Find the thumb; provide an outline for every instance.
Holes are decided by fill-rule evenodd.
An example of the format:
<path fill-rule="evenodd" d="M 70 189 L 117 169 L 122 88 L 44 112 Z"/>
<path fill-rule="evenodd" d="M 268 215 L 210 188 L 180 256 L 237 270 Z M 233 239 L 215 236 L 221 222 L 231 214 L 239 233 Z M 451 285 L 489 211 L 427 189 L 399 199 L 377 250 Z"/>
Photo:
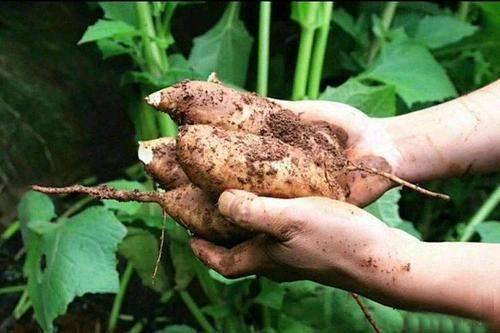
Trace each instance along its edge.
<path fill-rule="evenodd" d="M 241 190 L 229 190 L 222 193 L 218 202 L 219 211 L 234 223 L 243 228 L 259 233 L 264 233 L 282 240 L 289 240 L 296 232 L 300 230 L 303 223 L 293 217 L 288 208 L 292 206 L 293 199 L 281 199 L 265 197 L 260 197 L 254 194 Z"/>

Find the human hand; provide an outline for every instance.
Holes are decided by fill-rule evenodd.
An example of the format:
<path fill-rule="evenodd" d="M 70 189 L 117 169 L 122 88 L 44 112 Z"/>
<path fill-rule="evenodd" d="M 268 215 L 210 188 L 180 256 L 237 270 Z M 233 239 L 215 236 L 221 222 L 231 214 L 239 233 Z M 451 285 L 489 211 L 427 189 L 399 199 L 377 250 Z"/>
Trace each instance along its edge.
<path fill-rule="evenodd" d="M 279 281 L 309 279 L 325 284 L 370 295 L 382 294 L 387 289 L 385 271 L 390 272 L 394 283 L 399 276 L 407 273 L 407 262 L 398 260 L 398 251 L 403 247 L 409 249 L 418 246 L 419 240 L 399 230 L 391 228 L 361 209 L 346 203 L 321 197 L 311 197 L 291 199 L 280 199 L 255 196 L 248 192 L 237 190 L 228 190 L 221 195 L 218 204 L 220 212 L 236 225 L 255 232 L 259 235 L 230 249 L 215 245 L 201 238 L 193 238 L 190 243 L 194 253 L 203 262 L 223 275 L 232 278 L 253 274 L 264 275 Z"/>
<path fill-rule="evenodd" d="M 341 128 L 346 134 L 346 155 L 349 161 L 356 165 L 362 165 L 390 173 L 397 173 L 402 158 L 395 143 L 379 119 L 371 118 L 358 109 L 343 103 L 324 101 L 289 101 L 272 99 L 277 103 L 297 114 L 302 122 L 306 123 L 325 122 Z M 349 177 L 348 184 L 351 191 L 347 201 L 358 206 L 365 206 L 378 198 L 386 191 L 396 184 L 384 177 L 359 171 L 351 171 Z"/>

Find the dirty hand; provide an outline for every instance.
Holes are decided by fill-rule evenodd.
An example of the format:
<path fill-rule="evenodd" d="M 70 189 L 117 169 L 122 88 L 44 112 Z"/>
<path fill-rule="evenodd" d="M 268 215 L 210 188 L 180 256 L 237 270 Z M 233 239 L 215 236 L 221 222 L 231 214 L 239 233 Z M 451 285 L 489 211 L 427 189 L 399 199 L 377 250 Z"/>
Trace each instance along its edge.
<path fill-rule="evenodd" d="M 326 101 L 298 101 L 272 100 L 275 102 L 299 115 L 300 120 L 305 123 L 326 122 L 343 130 L 346 136 L 346 148 L 345 152 L 348 159 L 355 164 L 360 164 L 390 173 L 397 173 L 402 158 L 394 142 L 382 122 L 369 117 L 359 110 L 346 104 Z M 357 171 L 350 173 L 348 182 L 350 190 L 350 194 L 347 201 L 358 206 L 365 206 L 378 198 L 387 190 L 396 185 L 386 178 L 377 175 L 362 173 Z"/>
<path fill-rule="evenodd" d="M 230 221 L 239 227 L 256 231 L 259 235 L 230 249 L 216 245 L 200 238 L 192 238 L 191 246 L 196 256 L 209 267 L 230 278 L 254 274 L 267 276 L 274 280 L 285 281 L 306 279 L 358 293 L 390 306 L 411 310 L 441 312 L 488 321 L 494 327 L 498 326 L 500 294 L 500 257 L 499 244 L 449 242 L 437 243 L 423 242 L 400 230 L 389 227 L 365 211 L 350 204 L 321 197 L 310 197 L 291 199 L 263 198 L 242 190 L 228 190 L 219 197 L 219 210 Z"/>
<path fill-rule="evenodd" d="M 322 197 L 314 197 L 287 199 L 260 197 L 245 191 L 237 190 L 228 190 L 221 195 L 218 203 L 220 212 L 232 222 L 240 227 L 254 231 L 259 235 L 230 249 L 215 245 L 200 238 L 192 238 L 191 247 L 200 260 L 223 275 L 232 278 L 253 274 L 264 275 L 279 281 L 307 279 L 349 290 L 362 291 L 364 287 L 375 291 L 384 289 L 383 280 L 377 278 L 380 269 L 388 269 L 398 262 L 397 249 L 404 243 L 406 248 L 419 246 L 418 240 L 399 230 L 390 228 L 376 218 L 356 206 Z M 403 263 L 396 275 L 406 273 Z"/>

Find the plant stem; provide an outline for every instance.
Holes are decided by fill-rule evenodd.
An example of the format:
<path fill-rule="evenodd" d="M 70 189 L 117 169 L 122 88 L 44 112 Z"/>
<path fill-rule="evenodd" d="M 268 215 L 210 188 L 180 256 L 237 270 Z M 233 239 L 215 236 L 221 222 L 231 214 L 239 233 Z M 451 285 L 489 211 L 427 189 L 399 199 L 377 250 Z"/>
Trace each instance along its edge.
<path fill-rule="evenodd" d="M 84 206 L 88 203 L 92 201 L 94 199 L 91 197 L 84 197 L 76 202 L 65 211 L 60 217 L 63 218 L 69 217 L 78 211 Z"/>
<path fill-rule="evenodd" d="M 122 276 L 120 283 L 120 288 L 118 292 L 115 297 L 109 319 L 108 324 L 108 332 L 113 332 L 116 326 L 119 316 L 124 297 L 128 284 L 133 273 L 133 269 L 132 264 L 128 262 L 125 270 Z"/>
<path fill-rule="evenodd" d="M 13 315 L 16 320 L 22 317 L 26 311 L 30 308 L 31 304 L 30 300 L 29 299 L 28 288 L 25 288 L 16 306 L 13 311 Z"/>
<path fill-rule="evenodd" d="M 457 14 L 457 18 L 462 21 L 466 22 L 470 6 L 470 2 L 466 1 L 461 1 L 459 5 L 459 6 Z"/>
<path fill-rule="evenodd" d="M 141 333 L 144 328 L 144 323 L 142 322 L 138 322 L 127 332 L 130 333 Z"/>
<path fill-rule="evenodd" d="M 386 3 L 383 11 L 382 18 L 382 25 L 384 29 L 384 30 L 388 30 L 392 22 L 398 3 L 397 1 L 391 1 Z M 375 58 L 380 48 L 380 42 L 379 40 L 375 40 L 370 51 L 368 61 L 368 66 L 370 66 Z"/>
<path fill-rule="evenodd" d="M 154 40 L 156 36 L 155 30 L 150 9 L 150 3 L 141 1 L 136 3 L 136 7 L 137 15 L 142 32 L 143 38 L 144 50 L 146 61 L 148 66 L 148 70 L 154 75 L 158 76 L 162 73 L 163 65 L 160 50 L 157 44 Z"/>
<path fill-rule="evenodd" d="M 214 279 L 211 278 L 206 268 L 201 266 L 197 268 L 197 276 L 200 283 L 207 297 L 211 303 L 219 305 L 224 304 L 220 296 L 216 285 Z"/>
<path fill-rule="evenodd" d="M 5 294 L 21 292 L 25 290 L 26 289 L 26 285 L 20 285 L 18 286 L 11 286 L 0 288 L 0 294 Z"/>
<path fill-rule="evenodd" d="M 156 112 L 156 117 L 157 117 L 160 135 L 163 137 L 173 137 L 177 136 L 178 131 L 178 127 L 170 117 L 170 116 L 164 113 L 158 112 Z"/>
<path fill-rule="evenodd" d="M 3 232 L 0 237 L 0 244 L 1 244 L 9 240 L 16 232 L 20 230 L 20 225 L 21 225 L 19 220 L 16 220 L 7 227 Z"/>
<path fill-rule="evenodd" d="M 498 186 L 491 194 L 488 198 L 472 217 L 467 224 L 459 241 L 464 242 L 469 241 L 473 235 L 477 226 L 484 221 L 500 202 L 500 186 Z"/>
<path fill-rule="evenodd" d="M 323 13 L 323 22 L 319 29 L 315 42 L 309 79 L 307 95 L 309 99 L 317 99 L 319 95 L 320 85 L 323 68 L 324 60 L 330 27 L 330 22 L 333 6 L 333 2 L 324 2 L 322 7 Z"/>
<path fill-rule="evenodd" d="M 269 53 L 270 35 L 271 4 L 272 3 L 268 1 L 264 1 L 260 3 L 259 25 L 258 56 L 258 63 L 257 86 L 257 91 L 261 96 L 267 96 L 268 86 Z"/>
<path fill-rule="evenodd" d="M 314 29 L 309 27 L 302 27 L 300 40 L 295 73 L 294 80 L 292 95 L 292 99 L 295 100 L 304 99 L 306 92 L 306 86 L 308 78 L 308 74 L 312 48 L 314 37 Z"/>
<path fill-rule="evenodd" d="M 201 310 L 192 298 L 190 294 L 185 290 L 183 290 L 179 292 L 179 294 L 186 306 L 190 311 L 197 321 L 198 323 L 204 330 L 205 331 L 210 333 L 215 332 L 215 330 L 205 317 Z"/>

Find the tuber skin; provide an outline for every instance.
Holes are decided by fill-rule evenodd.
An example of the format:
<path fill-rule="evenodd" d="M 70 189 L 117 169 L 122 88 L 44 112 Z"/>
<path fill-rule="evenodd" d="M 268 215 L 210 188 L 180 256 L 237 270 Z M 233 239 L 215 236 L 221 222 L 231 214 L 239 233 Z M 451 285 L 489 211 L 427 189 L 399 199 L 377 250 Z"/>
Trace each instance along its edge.
<path fill-rule="evenodd" d="M 138 156 L 143 164 L 146 171 L 163 189 L 170 190 L 185 185 L 190 184 L 190 181 L 176 160 L 176 139 L 172 137 L 165 137 L 153 140 L 139 142 Z"/>
<path fill-rule="evenodd" d="M 177 159 L 191 181 L 205 191 L 218 194 L 227 189 L 245 189 L 258 194 L 286 198 L 309 196 L 325 196 L 339 200 L 345 200 L 344 191 L 335 179 L 322 165 L 318 165 L 301 150 L 272 137 L 260 136 L 241 132 L 227 131 L 207 125 L 189 125 L 182 126 L 177 143 Z"/>
<path fill-rule="evenodd" d="M 89 195 L 99 200 L 106 199 L 111 199 L 124 202 L 128 201 L 149 202 L 155 202 L 159 204 L 165 212 L 195 234 L 210 240 L 218 244 L 222 244 L 229 246 L 236 244 L 253 236 L 252 232 L 235 225 L 226 220 L 220 213 L 205 192 L 191 184 L 187 184 L 167 192 L 151 192 L 129 191 L 118 190 L 105 185 L 101 185 L 93 187 L 88 187 L 80 185 L 75 185 L 67 187 L 57 188 L 34 185 L 31 187 L 37 191 L 49 194 L 80 193 Z"/>

